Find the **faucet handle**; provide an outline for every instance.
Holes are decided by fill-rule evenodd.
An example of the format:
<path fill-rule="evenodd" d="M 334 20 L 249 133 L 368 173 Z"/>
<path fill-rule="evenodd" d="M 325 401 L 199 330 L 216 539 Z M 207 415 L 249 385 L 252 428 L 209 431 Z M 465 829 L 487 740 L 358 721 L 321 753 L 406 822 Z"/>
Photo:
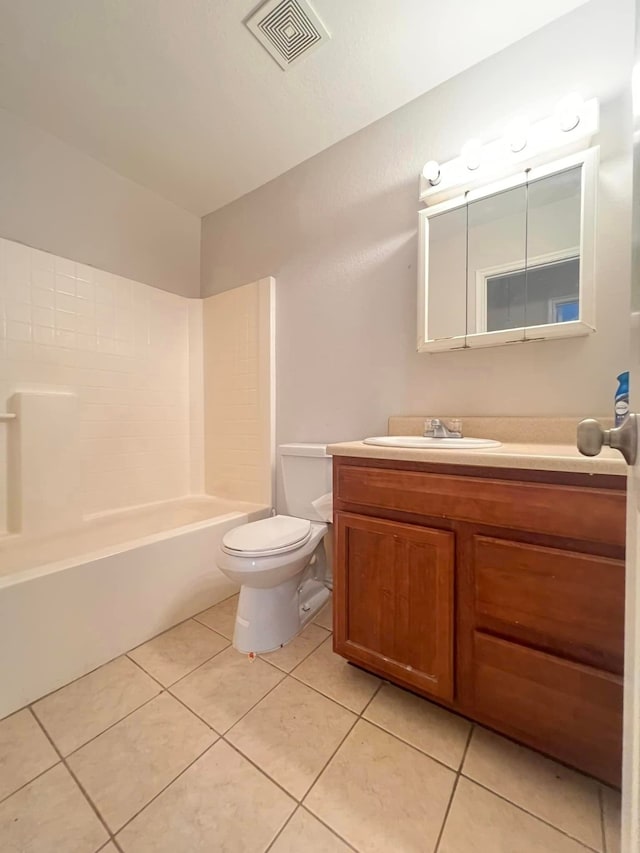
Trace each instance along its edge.
<path fill-rule="evenodd" d="M 451 431 L 462 435 L 462 420 L 459 418 L 454 418 L 449 421 L 448 426 Z"/>

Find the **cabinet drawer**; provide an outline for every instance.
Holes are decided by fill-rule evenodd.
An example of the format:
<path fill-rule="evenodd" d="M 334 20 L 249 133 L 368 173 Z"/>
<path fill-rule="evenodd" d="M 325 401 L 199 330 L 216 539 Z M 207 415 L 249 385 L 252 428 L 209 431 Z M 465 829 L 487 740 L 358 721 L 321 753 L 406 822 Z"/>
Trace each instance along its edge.
<path fill-rule="evenodd" d="M 575 552 L 475 535 L 473 541 L 475 627 L 599 668 L 622 674 L 624 651 L 624 562 Z"/>
<path fill-rule="evenodd" d="M 574 539 L 623 546 L 625 541 L 625 495 L 623 491 L 595 488 L 491 479 L 341 464 L 336 473 L 336 495 L 339 502 L 383 510 L 411 513 L 435 518 L 439 517 Z"/>
<path fill-rule="evenodd" d="M 476 632 L 474 639 L 475 653 L 474 682 L 475 708 L 481 718 L 510 735 L 614 785 L 621 785 L 623 687 L 621 678 L 592 668 L 562 660 L 546 654 Z"/>

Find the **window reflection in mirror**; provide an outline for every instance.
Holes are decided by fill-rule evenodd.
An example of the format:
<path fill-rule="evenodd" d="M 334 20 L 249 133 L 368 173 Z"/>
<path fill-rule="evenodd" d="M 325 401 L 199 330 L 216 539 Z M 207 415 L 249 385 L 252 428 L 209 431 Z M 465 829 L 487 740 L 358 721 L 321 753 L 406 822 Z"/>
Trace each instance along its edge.
<path fill-rule="evenodd" d="M 525 186 L 469 204 L 469 292 L 474 295 L 469 304 L 475 303 L 477 321 L 469 323 L 469 332 L 488 332 L 579 320 L 581 185 L 581 166 L 537 180 Z M 502 253 L 502 262 L 492 264 Z"/>
<path fill-rule="evenodd" d="M 528 327 L 577 320 L 579 315 L 580 249 L 582 166 L 574 168 L 528 183 L 528 234 L 525 308 L 524 325 Z"/>
<path fill-rule="evenodd" d="M 570 258 L 533 267 L 515 272 L 489 277 L 486 282 L 487 319 L 485 331 L 492 331 L 579 320 L 579 258 Z"/>
<path fill-rule="evenodd" d="M 527 243 L 527 188 L 523 185 L 473 202 L 468 205 L 468 306 L 468 334 L 523 326 L 525 307 L 525 282 L 510 281 L 498 282 L 498 278 L 524 269 Z"/>

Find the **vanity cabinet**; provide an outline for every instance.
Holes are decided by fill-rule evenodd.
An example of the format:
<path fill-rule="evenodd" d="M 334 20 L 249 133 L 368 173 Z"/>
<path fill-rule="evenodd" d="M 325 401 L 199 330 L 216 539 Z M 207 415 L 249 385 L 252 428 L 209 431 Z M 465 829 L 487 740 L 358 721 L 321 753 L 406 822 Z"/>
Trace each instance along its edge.
<path fill-rule="evenodd" d="M 624 593 L 625 477 L 454 466 L 335 456 L 334 461 L 335 547 L 334 574 L 334 650 L 350 661 L 614 785 L 619 785 L 621 768 Z"/>

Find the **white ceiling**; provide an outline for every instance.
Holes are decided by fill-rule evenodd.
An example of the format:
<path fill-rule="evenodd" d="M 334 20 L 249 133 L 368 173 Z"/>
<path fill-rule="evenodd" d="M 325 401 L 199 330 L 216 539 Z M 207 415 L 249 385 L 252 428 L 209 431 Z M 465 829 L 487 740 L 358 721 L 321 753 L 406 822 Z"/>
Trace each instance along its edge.
<path fill-rule="evenodd" d="M 339 0 L 311 0 L 333 39 L 287 72 L 283 72 L 242 23 L 259 4 L 256 0 L 0 0 L 0 104 L 128 177 L 201 216 L 259 186 L 541 26 L 581 5 L 585 0 Z"/>

